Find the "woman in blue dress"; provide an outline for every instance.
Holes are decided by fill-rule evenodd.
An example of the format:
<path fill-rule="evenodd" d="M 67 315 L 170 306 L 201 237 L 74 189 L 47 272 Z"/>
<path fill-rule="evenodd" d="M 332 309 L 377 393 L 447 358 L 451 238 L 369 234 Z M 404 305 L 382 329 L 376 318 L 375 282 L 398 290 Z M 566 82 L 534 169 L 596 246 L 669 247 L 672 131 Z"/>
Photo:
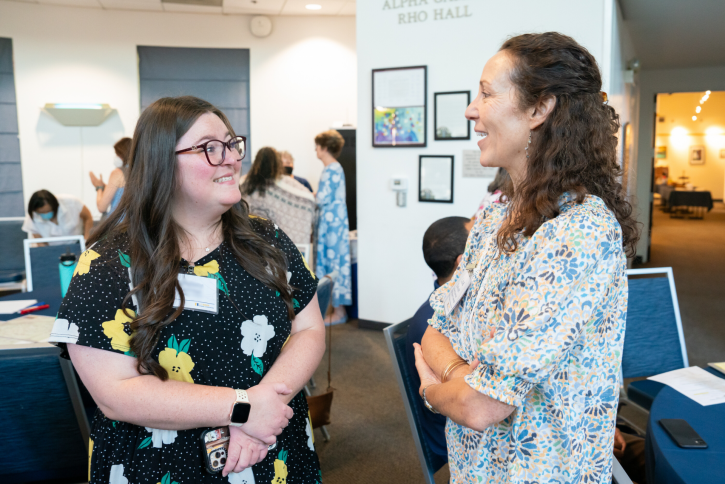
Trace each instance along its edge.
<path fill-rule="evenodd" d="M 336 271 L 337 275 L 333 289 L 332 304 L 334 310 L 332 323 L 347 321 L 347 316 L 343 306 L 352 304 L 351 269 L 349 242 L 349 225 L 346 198 L 345 177 L 342 166 L 337 161 L 344 145 L 344 139 L 336 130 L 328 130 L 315 137 L 317 156 L 325 166 L 322 173 L 316 197 L 319 208 L 319 216 L 317 226 L 317 242 L 316 273 L 319 278 Z"/>

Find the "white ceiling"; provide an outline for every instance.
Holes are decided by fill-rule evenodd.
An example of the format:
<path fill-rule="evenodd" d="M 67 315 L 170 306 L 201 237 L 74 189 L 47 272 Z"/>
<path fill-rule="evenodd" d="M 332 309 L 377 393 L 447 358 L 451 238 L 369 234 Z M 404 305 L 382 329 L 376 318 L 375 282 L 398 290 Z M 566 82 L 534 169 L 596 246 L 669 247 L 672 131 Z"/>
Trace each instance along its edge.
<path fill-rule="evenodd" d="M 643 69 L 682 68 L 694 67 L 725 66 L 725 0 L 618 0 L 638 57 Z"/>
<path fill-rule="evenodd" d="M 354 16 L 356 12 L 356 0 L 222 0 L 222 6 L 212 6 L 162 2 L 162 0 L 9 0 L 36 4 L 69 6 L 110 10 L 132 10 L 178 12 L 204 13 L 211 14 L 253 14 L 276 15 L 301 15 Z M 322 8 L 318 10 L 309 10 L 305 7 L 309 4 L 319 4 Z"/>

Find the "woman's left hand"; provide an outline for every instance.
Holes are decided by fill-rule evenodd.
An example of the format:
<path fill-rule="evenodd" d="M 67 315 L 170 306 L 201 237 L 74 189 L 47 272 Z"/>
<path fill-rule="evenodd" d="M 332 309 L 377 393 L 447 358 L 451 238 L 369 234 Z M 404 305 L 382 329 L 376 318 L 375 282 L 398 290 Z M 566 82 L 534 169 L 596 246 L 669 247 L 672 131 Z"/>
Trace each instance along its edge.
<path fill-rule="evenodd" d="M 434 371 L 430 368 L 423 355 L 420 344 L 414 343 L 415 364 L 421 381 L 421 385 L 419 389 L 419 394 L 422 396 L 423 389 L 430 385 L 442 383 Z"/>
<path fill-rule="evenodd" d="M 230 426 L 230 441 L 227 456 L 227 461 L 223 470 L 222 474 L 225 478 L 229 473 L 233 472 L 237 473 L 260 462 L 267 456 L 268 445 L 248 435 L 239 427 Z"/>

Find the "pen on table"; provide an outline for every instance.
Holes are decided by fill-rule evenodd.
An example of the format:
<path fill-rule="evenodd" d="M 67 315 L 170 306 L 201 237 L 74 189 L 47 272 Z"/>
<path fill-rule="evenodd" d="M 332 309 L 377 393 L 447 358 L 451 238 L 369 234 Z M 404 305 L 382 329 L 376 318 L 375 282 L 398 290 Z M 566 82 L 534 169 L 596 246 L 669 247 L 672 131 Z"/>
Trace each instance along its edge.
<path fill-rule="evenodd" d="M 35 306 L 28 308 L 25 309 L 20 311 L 20 314 L 23 315 L 49 308 L 50 306 L 47 304 L 42 304 L 44 305 Z"/>
<path fill-rule="evenodd" d="M 28 309 L 35 308 L 39 306 L 47 305 L 46 304 L 46 302 L 37 302 L 20 310 L 16 311 L 17 313 L 21 313 L 21 311 Z"/>

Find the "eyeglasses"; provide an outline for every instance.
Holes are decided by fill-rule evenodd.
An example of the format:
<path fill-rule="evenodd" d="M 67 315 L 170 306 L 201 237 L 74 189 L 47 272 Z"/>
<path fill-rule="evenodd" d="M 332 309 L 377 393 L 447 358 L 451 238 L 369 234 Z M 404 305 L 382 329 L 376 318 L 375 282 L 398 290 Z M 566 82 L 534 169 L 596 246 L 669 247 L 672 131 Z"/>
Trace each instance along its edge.
<path fill-rule="evenodd" d="M 213 166 L 219 166 L 224 162 L 227 149 L 237 154 L 241 157 L 238 161 L 244 159 L 246 152 L 246 137 L 241 136 L 237 136 L 226 142 L 218 140 L 210 140 L 199 145 L 195 145 L 189 148 L 177 151 L 174 153 L 179 154 L 192 151 L 203 150 L 209 164 Z"/>

